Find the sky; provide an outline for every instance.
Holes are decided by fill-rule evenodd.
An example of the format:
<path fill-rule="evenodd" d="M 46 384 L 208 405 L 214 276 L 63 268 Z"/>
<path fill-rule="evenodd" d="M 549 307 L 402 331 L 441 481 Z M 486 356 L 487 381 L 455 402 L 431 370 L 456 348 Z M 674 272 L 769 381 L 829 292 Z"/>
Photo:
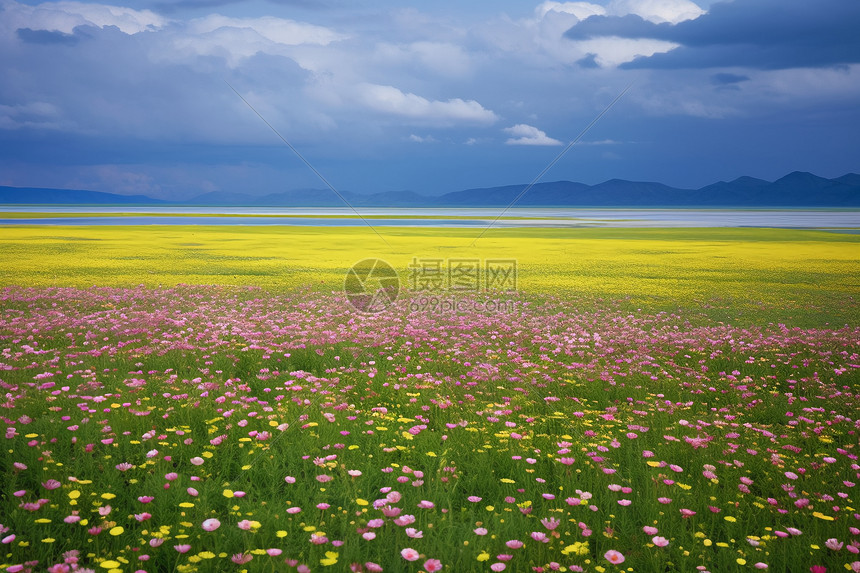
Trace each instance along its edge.
<path fill-rule="evenodd" d="M 179 200 L 214 191 L 256 195 L 325 186 L 232 89 L 236 91 L 338 189 L 364 193 L 408 190 L 431 195 L 470 188 L 529 183 L 629 85 L 629 89 L 542 178 L 546 181 L 569 180 L 592 184 L 615 178 L 660 182 L 689 189 L 745 175 L 774 180 L 798 169 L 831 178 L 860 170 L 860 6 L 856 0 L 597 0 L 577 2 L 498 0 L 492 2 L 361 0 L 134 0 L 41 2 L 0 0 L 0 185 L 93 190 Z"/>

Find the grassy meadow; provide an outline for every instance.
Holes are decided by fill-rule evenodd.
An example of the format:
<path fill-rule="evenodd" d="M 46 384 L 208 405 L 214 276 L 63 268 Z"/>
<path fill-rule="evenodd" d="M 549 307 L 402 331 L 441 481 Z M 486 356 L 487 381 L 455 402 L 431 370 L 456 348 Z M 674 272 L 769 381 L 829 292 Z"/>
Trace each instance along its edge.
<path fill-rule="evenodd" d="M 774 229 L 512 229 L 490 231 L 473 247 L 474 229 L 380 228 L 387 243 L 366 228 L 178 226 L 94 227 L 0 226 L 0 416 L 4 437 L 0 466 L 7 483 L 0 493 L 0 571 L 98 572 L 293 571 L 481 572 L 860 571 L 860 419 L 857 395 L 860 379 L 860 235 Z M 381 313 L 358 314 L 343 296 L 344 274 L 352 264 L 370 256 L 390 262 L 407 288 L 412 258 L 517 259 L 517 292 L 460 294 L 468 304 L 458 312 L 415 309 L 410 291 Z M 485 303 L 497 296 L 512 302 L 504 311 L 488 312 Z"/>

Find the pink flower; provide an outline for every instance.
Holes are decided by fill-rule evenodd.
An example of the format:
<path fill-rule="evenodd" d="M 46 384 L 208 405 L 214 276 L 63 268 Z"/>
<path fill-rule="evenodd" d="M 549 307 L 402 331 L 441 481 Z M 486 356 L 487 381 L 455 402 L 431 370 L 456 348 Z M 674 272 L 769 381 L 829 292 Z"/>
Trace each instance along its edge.
<path fill-rule="evenodd" d="M 825 545 L 828 548 L 835 551 L 841 550 L 845 543 L 839 541 L 835 538 L 830 538 L 826 540 Z"/>
<path fill-rule="evenodd" d="M 493 563 L 490 567 L 491 570 L 495 572 L 500 572 L 505 570 L 506 568 L 506 564 L 501 562 L 496 562 L 498 563 Z"/>
<path fill-rule="evenodd" d="M 149 503 L 153 501 L 155 497 L 149 496 L 141 496 L 137 498 L 139 502 L 144 503 Z"/>
<path fill-rule="evenodd" d="M 664 497 L 660 497 L 659 499 L 658 497 L 658 502 L 662 504 L 669 504 L 673 501 L 672 500 L 671 498 Z"/>
<path fill-rule="evenodd" d="M 627 499 L 621 499 L 617 501 L 618 504 L 622 506 L 628 506 L 632 504 L 632 501 Z"/>
<path fill-rule="evenodd" d="M 417 504 L 418 507 L 424 509 L 431 509 L 435 507 L 434 503 L 433 503 L 429 501 L 423 500 Z"/>
<path fill-rule="evenodd" d="M 369 572 L 374 573 L 381 573 L 384 569 L 379 565 L 373 562 L 365 562 L 365 566 Z"/>
<path fill-rule="evenodd" d="M 826 573 L 826 567 L 825 567 L 821 565 L 815 565 L 811 567 L 810 568 L 811 573 Z"/>
<path fill-rule="evenodd" d="M 278 548 L 268 548 L 270 549 L 266 549 L 266 553 L 270 556 L 279 556 L 282 554 L 282 550 Z"/>
<path fill-rule="evenodd" d="M 400 513 L 402 511 L 401 508 L 384 505 L 381 510 L 386 517 L 397 517 Z"/>
<path fill-rule="evenodd" d="M 644 525 L 643 530 L 647 535 L 655 535 L 658 533 L 658 529 L 655 527 L 649 526 L 645 526 Z"/>
<path fill-rule="evenodd" d="M 524 543 L 522 541 L 518 540 L 510 540 L 506 542 L 506 546 L 511 549 L 518 549 L 522 547 L 523 547 Z"/>
<path fill-rule="evenodd" d="M 181 544 L 183 545 L 178 545 L 174 546 L 174 549 L 181 554 L 187 553 L 191 548 L 191 545 L 187 544 Z"/>
<path fill-rule="evenodd" d="M 541 532 L 533 532 L 529 535 L 536 541 L 539 541 L 543 543 L 548 543 L 550 540 L 545 533 Z"/>
<path fill-rule="evenodd" d="M 696 512 L 692 510 L 684 508 L 680 509 L 680 511 L 683 518 L 688 518 L 696 514 Z"/>
<path fill-rule="evenodd" d="M 193 465 L 198 466 L 202 465 L 205 461 L 202 457 L 194 457 L 190 459 L 190 461 Z"/>
<path fill-rule="evenodd" d="M 371 531 L 369 531 L 364 533 L 363 532 L 362 536 L 364 539 L 369 541 L 375 539 L 377 534 Z"/>
<path fill-rule="evenodd" d="M 616 550 L 608 550 L 603 556 L 611 563 L 616 564 L 620 564 L 625 561 L 625 557 L 621 553 Z"/>
<path fill-rule="evenodd" d="M 50 479 L 45 482 L 42 483 L 42 486 L 46 489 L 51 490 L 59 488 L 62 484 L 58 480 L 52 479 Z"/>
<path fill-rule="evenodd" d="M 470 496 L 466 499 L 470 502 L 477 503 L 481 501 L 482 499 L 481 497 L 475 496 Z"/>
<path fill-rule="evenodd" d="M 437 559 L 429 559 L 424 562 L 424 569 L 429 573 L 433 573 L 442 569 L 442 563 Z"/>
<path fill-rule="evenodd" d="M 404 548 L 400 553 L 403 558 L 408 561 L 415 561 L 419 559 L 420 555 L 417 551 L 411 548 Z"/>
<path fill-rule="evenodd" d="M 660 547 L 666 547 L 669 543 L 669 542 L 666 538 L 659 536 L 655 536 L 651 539 L 655 546 Z"/>
<path fill-rule="evenodd" d="M 757 569 L 763 570 L 768 568 L 768 564 L 762 562 L 758 562 L 754 564 L 754 567 Z"/>
<path fill-rule="evenodd" d="M 323 474 L 321 475 L 316 476 L 317 481 L 321 483 L 325 483 L 330 481 L 334 478 L 333 477 L 328 475 Z"/>
<path fill-rule="evenodd" d="M 173 481 L 177 479 L 178 479 L 179 475 L 175 472 L 170 472 L 165 475 L 165 479 L 169 481 Z"/>
<path fill-rule="evenodd" d="M 216 530 L 220 527 L 221 523 L 218 519 L 211 518 L 206 520 L 202 524 L 202 529 L 208 532 L 211 532 Z"/>
<path fill-rule="evenodd" d="M 480 527 L 473 530 L 476 535 L 482 536 L 486 535 L 488 532 L 487 528 Z"/>
<path fill-rule="evenodd" d="M 238 553 L 240 554 L 235 554 L 230 558 L 234 563 L 242 565 L 250 562 L 253 558 L 252 554 L 248 554 Z"/>

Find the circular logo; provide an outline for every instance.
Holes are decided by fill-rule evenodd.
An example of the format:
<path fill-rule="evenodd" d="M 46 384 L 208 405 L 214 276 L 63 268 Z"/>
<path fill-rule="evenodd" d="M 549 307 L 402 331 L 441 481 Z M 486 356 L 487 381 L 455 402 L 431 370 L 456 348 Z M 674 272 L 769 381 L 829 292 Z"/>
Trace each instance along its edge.
<path fill-rule="evenodd" d="M 399 278 L 393 267 L 383 260 L 374 258 L 368 258 L 358 262 L 349 269 L 345 278 L 344 289 L 347 299 L 356 310 L 366 313 L 377 313 L 389 307 L 396 299 L 399 292 L 400 284 Z"/>

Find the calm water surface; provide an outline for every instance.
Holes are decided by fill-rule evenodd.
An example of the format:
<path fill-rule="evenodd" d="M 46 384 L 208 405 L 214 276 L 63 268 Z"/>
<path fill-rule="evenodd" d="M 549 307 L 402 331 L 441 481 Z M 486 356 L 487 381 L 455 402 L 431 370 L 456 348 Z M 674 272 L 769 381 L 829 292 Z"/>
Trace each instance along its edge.
<path fill-rule="evenodd" d="M 629 227 L 768 227 L 814 229 L 860 229 L 860 210 L 823 210 L 631 209 L 522 208 L 506 211 L 505 218 L 494 222 L 496 227 Z M 67 216 L 20 219 L 4 218 L 0 212 L 0 225 L 242 225 L 248 226 L 271 225 L 306 226 L 361 226 L 367 224 L 346 208 L 186 207 L 68 206 L 0 206 L 0 211 L 22 213 L 32 212 L 63 214 Z M 478 208 L 456 209 L 433 208 L 425 209 L 403 209 L 363 208 L 358 211 L 363 216 L 380 217 L 367 220 L 375 226 L 464 227 L 485 227 L 495 220 L 502 209 Z M 506 217 L 524 217 L 528 219 L 511 219 Z M 102 215 L 97 217 L 87 216 L 94 213 Z"/>

